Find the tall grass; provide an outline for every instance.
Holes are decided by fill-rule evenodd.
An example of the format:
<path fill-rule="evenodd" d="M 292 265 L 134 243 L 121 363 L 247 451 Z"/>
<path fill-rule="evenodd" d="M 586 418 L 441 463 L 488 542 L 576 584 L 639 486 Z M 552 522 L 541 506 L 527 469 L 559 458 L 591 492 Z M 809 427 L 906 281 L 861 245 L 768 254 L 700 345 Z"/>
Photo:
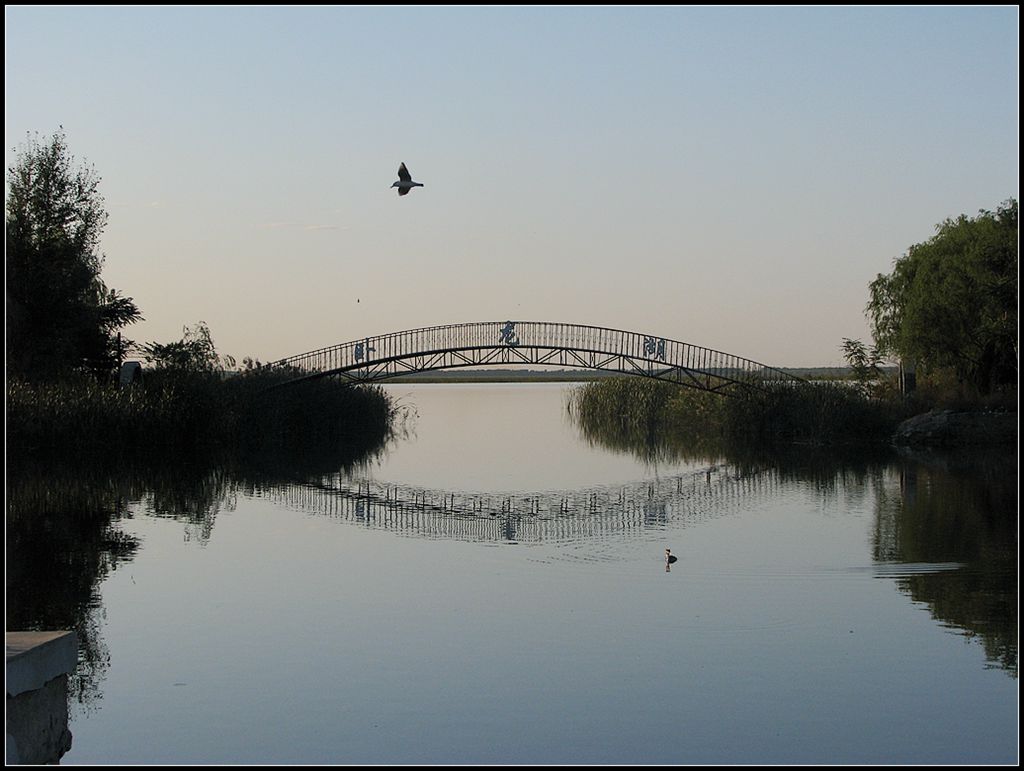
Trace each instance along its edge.
<path fill-rule="evenodd" d="M 29 383 L 13 379 L 7 383 L 7 448 L 9 458 L 51 455 L 79 458 L 134 459 L 146 455 L 224 453 L 247 457 L 263 452 L 344 446 L 358 452 L 379 444 L 386 438 L 393 409 L 390 398 L 380 387 L 350 386 L 328 379 L 266 391 L 288 377 L 287 372 L 263 371 L 225 378 L 215 373 L 158 372 L 149 373 L 144 384 L 123 388 L 84 378 L 50 383 Z"/>
<path fill-rule="evenodd" d="M 684 445 L 704 453 L 781 444 L 807 444 L 823 446 L 886 444 L 902 414 L 899 406 L 870 400 L 846 385 L 826 382 L 769 385 L 764 391 L 751 391 L 728 397 L 653 380 L 631 377 L 587 383 L 572 390 L 568 407 L 584 433 L 605 438 L 616 435 L 623 446 L 640 447 L 652 443 Z"/>
<path fill-rule="evenodd" d="M 292 376 L 279 370 L 262 370 L 236 377 L 226 383 L 233 423 L 230 430 L 236 458 L 252 473 L 281 475 L 287 465 L 308 473 L 334 471 L 348 467 L 380 451 L 392 434 L 397 408 L 392 398 L 378 385 L 350 385 L 332 378 L 316 379 L 274 388 Z"/>
<path fill-rule="evenodd" d="M 897 425 L 906 416 L 904 407 L 898 402 L 871 399 L 847 384 L 828 381 L 818 381 L 799 384 L 772 384 L 762 391 L 754 391 L 726 401 L 724 431 L 727 437 L 739 441 L 762 443 L 784 443 L 829 446 L 888 444 Z"/>

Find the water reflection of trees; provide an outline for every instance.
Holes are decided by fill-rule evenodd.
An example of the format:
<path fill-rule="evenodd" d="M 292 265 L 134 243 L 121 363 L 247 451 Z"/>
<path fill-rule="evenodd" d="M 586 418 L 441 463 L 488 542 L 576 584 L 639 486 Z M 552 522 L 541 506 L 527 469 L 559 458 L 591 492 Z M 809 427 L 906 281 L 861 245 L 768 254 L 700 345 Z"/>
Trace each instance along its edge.
<path fill-rule="evenodd" d="M 898 483 L 880 486 L 877 494 L 875 558 L 884 561 L 936 563 L 959 562 L 965 567 L 943 575 L 929 574 L 908 576 L 899 580 L 900 587 L 916 601 L 927 604 L 937 619 L 980 641 L 988 660 L 1016 677 L 1018 672 L 1017 599 L 1017 460 L 1014 454 L 970 452 L 936 456 L 906 455 L 897 466 Z"/>
<path fill-rule="evenodd" d="M 79 666 L 69 679 L 69 691 L 84 703 L 90 702 L 110 660 L 99 630 L 103 622 L 97 587 L 106 575 L 134 557 L 140 542 L 120 531 L 118 523 L 132 502 L 141 495 L 141 489 L 83 475 L 77 469 L 49 466 L 44 470 L 23 469 L 7 476 L 6 562 L 6 628 L 10 630 L 75 630 L 79 640 Z"/>
<path fill-rule="evenodd" d="M 56 456 L 31 461 L 18 457 L 7 468 L 6 567 L 6 628 L 10 630 L 75 630 L 79 641 L 79 667 L 69 679 L 70 694 L 85 706 L 93 705 L 110 660 L 101 632 L 103 619 L 99 586 L 107 575 L 133 559 L 141 545 L 138 539 L 123 532 L 121 523 L 138 512 L 181 522 L 186 539 L 204 543 L 211 538 L 218 513 L 233 509 L 237 495 L 350 471 L 383 453 L 392 433 L 332 447 L 328 445 L 298 446 L 223 456 L 196 456 L 185 462 L 180 458 L 143 458 L 106 465 L 86 458 L 74 463 Z"/>
<path fill-rule="evenodd" d="M 575 419 L 580 435 L 592 445 L 628 454 L 650 465 L 685 462 L 726 463 L 741 469 L 767 469 L 778 475 L 779 481 L 806 485 L 827 503 L 843 495 L 852 507 L 871 499 L 875 508 L 874 559 L 889 563 L 961 563 L 963 569 L 910 575 L 897 580 L 901 589 L 930 608 L 934 618 L 980 641 L 988 661 L 1017 677 L 1017 457 L 1014 453 L 972 451 L 958 454 L 898 454 L 895 450 L 785 446 L 744 446 L 662 430 L 657 425 L 643 422 L 630 426 Z"/>

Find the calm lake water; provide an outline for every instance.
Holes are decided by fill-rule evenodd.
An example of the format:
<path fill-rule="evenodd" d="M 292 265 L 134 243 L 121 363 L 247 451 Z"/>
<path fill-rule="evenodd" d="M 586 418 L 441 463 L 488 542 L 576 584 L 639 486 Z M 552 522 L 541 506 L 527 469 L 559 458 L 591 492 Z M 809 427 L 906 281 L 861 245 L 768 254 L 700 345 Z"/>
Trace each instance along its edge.
<path fill-rule="evenodd" d="M 1017 763 L 1018 753 L 1016 457 L 825 459 L 815 451 L 777 463 L 739 464 L 723 458 L 662 454 L 656 464 L 582 436 L 566 414 L 566 384 L 388 385 L 408 411 L 407 431 L 363 467 L 291 483 L 199 470 L 171 470 L 175 480 L 107 480 L 97 487 L 57 479 L 29 481 L 11 491 L 56 508 L 92 500 L 107 518 L 68 536 L 53 578 L 30 576 L 26 562 L 47 560 L 38 532 L 9 541 L 8 620 L 74 616 L 86 639 L 71 709 L 72 746 L 62 764 L 294 764 Z"/>

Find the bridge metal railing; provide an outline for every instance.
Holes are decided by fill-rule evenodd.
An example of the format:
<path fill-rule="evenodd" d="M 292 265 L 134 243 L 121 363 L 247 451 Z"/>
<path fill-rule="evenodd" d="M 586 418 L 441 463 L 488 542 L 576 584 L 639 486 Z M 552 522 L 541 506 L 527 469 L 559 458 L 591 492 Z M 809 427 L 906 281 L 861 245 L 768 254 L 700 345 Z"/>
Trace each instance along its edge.
<path fill-rule="evenodd" d="M 301 378 L 347 373 L 351 379 L 365 381 L 385 379 L 404 373 L 463 366 L 517 363 L 556 365 L 610 370 L 664 379 L 714 391 L 729 383 L 757 387 L 769 381 L 795 382 L 801 378 L 752 360 L 709 348 L 649 334 L 609 328 L 558 322 L 517 321 L 492 321 L 435 326 L 371 336 L 307 352 L 276 361 L 272 366 L 291 368 Z"/>

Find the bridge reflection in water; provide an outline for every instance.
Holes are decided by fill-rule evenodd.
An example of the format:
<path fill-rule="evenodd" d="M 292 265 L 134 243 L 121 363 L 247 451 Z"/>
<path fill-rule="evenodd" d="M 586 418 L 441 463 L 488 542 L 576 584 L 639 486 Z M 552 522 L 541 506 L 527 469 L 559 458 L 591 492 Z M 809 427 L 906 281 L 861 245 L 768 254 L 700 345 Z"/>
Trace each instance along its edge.
<path fill-rule="evenodd" d="M 571 541 L 663 529 L 668 525 L 693 525 L 751 505 L 778 490 L 780 478 L 774 470 L 742 471 L 725 465 L 623 485 L 562 491 L 491 493 L 438 490 L 366 479 L 349 479 L 339 475 L 315 484 L 295 485 L 263 492 L 266 497 L 292 510 L 315 513 L 415 537 L 486 542 L 542 543 Z"/>

